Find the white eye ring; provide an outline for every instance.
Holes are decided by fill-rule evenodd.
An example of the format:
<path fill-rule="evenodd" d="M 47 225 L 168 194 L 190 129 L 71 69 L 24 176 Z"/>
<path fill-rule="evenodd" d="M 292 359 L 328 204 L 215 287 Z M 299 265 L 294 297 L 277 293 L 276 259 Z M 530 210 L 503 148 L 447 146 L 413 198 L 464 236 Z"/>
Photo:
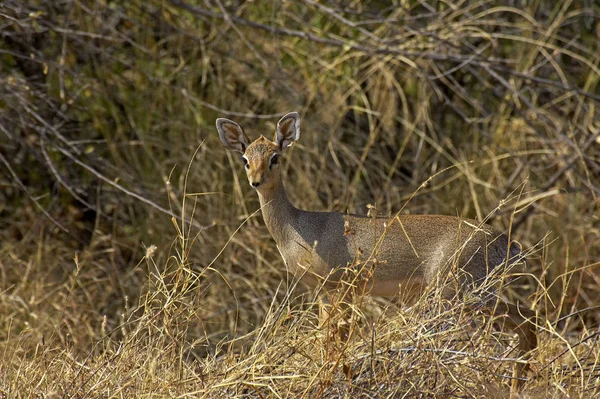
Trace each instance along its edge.
<path fill-rule="evenodd" d="M 269 168 L 270 168 L 274 165 L 278 164 L 279 153 L 274 153 L 271 157 L 269 161 Z"/>
<path fill-rule="evenodd" d="M 247 158 L 244 156 L 242 156 L 243 162 L 244 160 L 244 165 L 246 169 L 249 169 L 250 165 L 249 167 L 249 162 Z"/>

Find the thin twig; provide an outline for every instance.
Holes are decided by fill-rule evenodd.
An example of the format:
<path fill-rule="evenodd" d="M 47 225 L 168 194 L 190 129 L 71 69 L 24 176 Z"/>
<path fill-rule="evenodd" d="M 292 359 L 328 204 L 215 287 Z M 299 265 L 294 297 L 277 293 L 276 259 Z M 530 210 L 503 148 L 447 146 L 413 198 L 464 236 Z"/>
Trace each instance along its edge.
<path fill-rule="evenodd" d="M 592 143 L 596 142 L 596 140 L 600 135 L 600 130 L 594 134 L 590 135 L 581 147 L 578 153 L 574 154 L 568 159 L 563 167 L 547 180 L 546 184 L 539 189 L 540 192 L 545 192 L 557 182 L 575 163 L 581 156 L 580 153 L 585 152 Z M 533 204 L 512 224 L 512 228 L 514 232 L 535 210 L 535 206 Z"/>
<path fill-rule="evenodd" d="M 114 181 L 108 178 L 90 166 L 81 161 L 67 151 L 60 147 L 56 147 L 59 151 L 74 162 L 88 171 L 101 180 L 125 194 L 138 200 L 158 210 L 163 213 L 181 221 L 183 219 L 171 211 L 144 197 L 139 194 L 127 189 Z M 212 227 L 212 225 L 202 225 L 193 220 L 186 219 L 185 222 L 190 224 L 202 230 Z"/>
<path fill-rule="evenodd" d="M 28 197 L 40 210 L 40 211 L 65 233 L 69 233 L 71 232 L 53 217 L 48 212 L 29 192 L 26 187 L 12 168 L 10 164 L 4 156 L 0 152 L 0 160 L 4 163 L 12 177 L 17 184 L 21 189 Z"/>

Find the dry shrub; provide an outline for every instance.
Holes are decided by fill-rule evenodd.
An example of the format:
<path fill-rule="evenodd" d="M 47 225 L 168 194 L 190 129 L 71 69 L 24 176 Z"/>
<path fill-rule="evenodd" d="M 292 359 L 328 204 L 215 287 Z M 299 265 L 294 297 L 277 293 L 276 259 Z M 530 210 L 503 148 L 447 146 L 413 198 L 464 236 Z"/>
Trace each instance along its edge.
<path fill-rule="evenodd" d="M 0 171 L 0 392 L 9 397 L 269 396 L 346 397 L 433 396 L 506 397 L 515 358 L 510 337 L 495 331 L 481 315 L 459 304 L 445 304 L 432 293 L 409 307 L 367 297 L 356 309 L 355 336 L 346 346 L 328 341 L 328 331 L 316 329 L 315 293 L 285 274 L 283 263 L 260 218 L 256 196 L 247 185 L 238 158 L 222 150 L 213 124 L 221 115 L 239 121 L 253 138 L 272 135 L 276 118 L 292 109 L 302 112 L 302 138 L 284 160 L 286 185 L 294 204 L 305 209 L 371 212 L 439 213 L 478 218 L 508 231 L 531 251 L 524 274 L 503 291 L 506 296 L 538 310 L 545 317 L 523 397 L 593 397 L 598 394 L 599 236 L 599 7 L 592 2 L 467 2 L 375 1 L 346 3 L 334 1 L 243 2 L 233 1 L 8 1 L 0 4 Z"/>

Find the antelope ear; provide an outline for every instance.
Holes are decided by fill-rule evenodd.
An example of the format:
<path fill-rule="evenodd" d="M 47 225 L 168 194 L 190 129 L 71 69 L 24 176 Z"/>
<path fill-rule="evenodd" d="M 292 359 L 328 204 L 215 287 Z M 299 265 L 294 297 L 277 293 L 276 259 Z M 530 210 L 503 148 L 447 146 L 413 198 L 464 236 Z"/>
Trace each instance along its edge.
<path fill-rule="evenodd" d="M 281 150 L 283 150 L 288 147 L 294 142 L 300 138 L 300 118 L 298 112 L 290 112 L 281 118 L 277 124 L 275 141 Z"/>
<path fill-rule="evenodd" d="M 227 149 L 241 152 L 243 154 L 248 146 L 248 139 L 241 126 L 235 122 L 232 121 L 225 118 L 218 118 L 216 121 L 216 126 L 222 143 Z"/>

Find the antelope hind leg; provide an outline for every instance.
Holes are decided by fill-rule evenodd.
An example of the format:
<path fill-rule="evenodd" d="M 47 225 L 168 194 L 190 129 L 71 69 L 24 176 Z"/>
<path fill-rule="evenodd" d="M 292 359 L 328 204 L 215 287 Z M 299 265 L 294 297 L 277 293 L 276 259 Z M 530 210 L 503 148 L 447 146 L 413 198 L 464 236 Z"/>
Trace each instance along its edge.
<path fill-rule="evenodd" d="M 536 348 L 538 343 L 536 334 L 537 318 L 535 312 L 523 307 L 501 301 L 496 305 L 493 316 L 497 318 L 497 322 L 506 326 L 518 335 L 519 339 L 518 349 L 520 357 L 524 357 L 527 353 Z M 515 366 L 512 388 L 514 391 L 520 389 L 525 381 L 520 378 L 524 377 L 529 369 L 529 363 L 517 363 Z"/>

